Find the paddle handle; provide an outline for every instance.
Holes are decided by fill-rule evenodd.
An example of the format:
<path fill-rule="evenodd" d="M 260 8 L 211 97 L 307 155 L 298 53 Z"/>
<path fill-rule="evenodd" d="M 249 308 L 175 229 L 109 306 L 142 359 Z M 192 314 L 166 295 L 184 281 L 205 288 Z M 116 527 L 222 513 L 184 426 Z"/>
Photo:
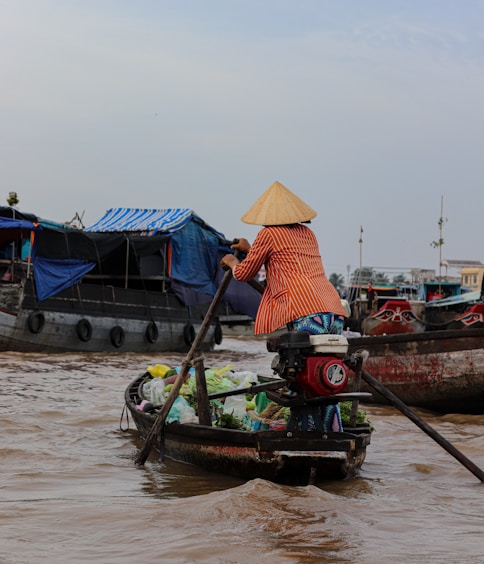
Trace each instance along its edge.
<path fill-rule="evenodd" d="M 354 373 L 354 387 L 352 391 L 359 392 L 361 387 L 361 375 L 363 359 L 359 357 L 356 362 L 356 367 Z M 354 427 L 356 426 L 359 407 L 359 403 L 358 399 L 352 401 L 351 407 L 350 418 L 350 426 Z"/>
<path fill-rule="evenodd" d="M 484 482 L 484 471 L 478 467 L 461 452 L 456 448 L 427 423 L 422 419 L 402 401 L 383 385 L 366 371 L 362 369 L 361 377 L 372 387 L 388 400 L 398 409 L 441 446 L 450 454 L 460 462 L 482 482 Z"/>
<path fill-rule="evenodd" d="M 254 395 L 260 391 L 263 391 L 282 388 L 288 382 L 284 379 L 281 379 L 274 382 L 266 382 L 259 384 L 254 384 L 247 387 L 243 388 L 228 390 L 220 392 L 216 392 L 208 395 L 209 400 L 236 395 L 246 394 L 250 394 Z"/>

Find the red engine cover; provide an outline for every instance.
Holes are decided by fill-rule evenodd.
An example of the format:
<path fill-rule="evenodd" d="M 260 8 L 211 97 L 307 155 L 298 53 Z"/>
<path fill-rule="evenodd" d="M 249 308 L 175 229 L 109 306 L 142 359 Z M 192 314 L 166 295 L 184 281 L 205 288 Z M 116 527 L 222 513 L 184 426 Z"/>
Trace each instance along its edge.
<path fill-rule="evenodd" d="M 304 369 L 297 375 L 297 381 L 310 397 L 330 395 L 343 392 L 346 387 L 348 380 L 347 368 L 342 360 L 336 357 L 328 356 L 310 356 L 306 358 Z"/>

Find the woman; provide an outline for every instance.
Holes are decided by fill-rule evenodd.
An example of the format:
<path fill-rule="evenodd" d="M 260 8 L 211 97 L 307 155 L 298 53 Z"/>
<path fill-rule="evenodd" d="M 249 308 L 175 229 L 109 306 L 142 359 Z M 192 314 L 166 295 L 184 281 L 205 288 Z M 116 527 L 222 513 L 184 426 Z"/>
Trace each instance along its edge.
<path fill-rule="evenodd" d="M 285 325 L 290 329 L 306 331 L 312 334 L 328 333 L 341 334 L 344 327 L 345 311 L 336 290 L 326 277 L 316 238 L 313 232 L 303 224 L 308 222 L 317 215 L 315 211 L 279 182 L 274 182 L 241 218 L 245 223 L 263 226 L 252 245 L 245 239 L 241 239 L 231 247 L 247 254 L 241 262 L 230 253 L 222 257 L 222 264 L 232 269 L 234 278 L 240 281 L 248 281 L 254 278 L 264 264 L 266 275 L 266 285 L 256 317 L 254 331 L 255 335 L 271 333 Z"/>
<path fill-rule="evenodd" d="M 255 334 L 268 334 L 286 325 L 289 330 L 306 331 L 311 334 L 331 333 L 340 335 L 344 327 L 345 311 L 336 290 L 326 277 L 315 235 L 304 223 L 308 222 L 318 214 L 279 182 L 274 182 L 241 218 L 246 223 L 264 226 L 251 247 L 246 239 L 240 239 L 232 248 L 248 254 L 241 262 L 230 253 L 222 257 L 222 264 L 231 268 L 235 279 L 245 282 L 253 279 L 264 264 L 266 276 L 266 285 L 256 317 L 254 329 Z M 314 409 L 313 421 L 322 419 L 325 430 L 341 431 L 343 428 L 338 404 Z"/>

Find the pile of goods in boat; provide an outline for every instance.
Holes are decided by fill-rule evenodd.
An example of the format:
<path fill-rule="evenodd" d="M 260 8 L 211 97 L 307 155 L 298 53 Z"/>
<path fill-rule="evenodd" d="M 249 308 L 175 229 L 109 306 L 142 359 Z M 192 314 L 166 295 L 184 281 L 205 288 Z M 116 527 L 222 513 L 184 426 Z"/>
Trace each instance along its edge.
<path fill-rule="evenodd" d="M 227 428 L 247 430 L 284 429 L 290 416 L 290 408 L 281 406 L 269 399 L 264 391 L 254 394 L 242 393 L 210 400 L 210 405 L 213 425 Z M 172 367 L 160 364 L 147 366 L 145 379 L 140 391 L 141 401 L 137 408 L 138 410 L 153 413 L 160 409 L 165 402 L 182 367 Z M 231 392 L 238 389 L 242 390 L 261 383 L 257 375 L 249 371 L 234 371 L 231 363 L 219 368 L 215 367 L 205 369 L 205 376 L 208 394 Z M 165 422 L 198 423 L 195 369 L 191 367 Z M 343 425 L 348 422 L 351 409 L 351 402 L 340 403 L 341 416 Z M 358 415 L 358 422 L 365 421 L 365 413 L 360 411 Z"/>

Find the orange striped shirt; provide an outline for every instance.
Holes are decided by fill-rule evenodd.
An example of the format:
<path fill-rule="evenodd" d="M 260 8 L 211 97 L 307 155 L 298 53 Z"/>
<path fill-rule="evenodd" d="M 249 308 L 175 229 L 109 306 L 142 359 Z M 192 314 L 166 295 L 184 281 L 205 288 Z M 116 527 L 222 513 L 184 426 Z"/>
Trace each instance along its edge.
<path fill-rule="evenodd" d="M 326 277 L 315 235 L 309 228 L 301 224 L 292 225 L 264 227 L 258 234 L 246 258 L 233 269 L 234 278 L 241 281 L 247 281 L 255 277 L 263 265 L 265 265 L 267 285 L 262 297 L 255 321 L 254 334 L 267 334 L 300 317 L 312 314 L 329 312 L 346 317 L 340 298 L 336 290 Z"/>

